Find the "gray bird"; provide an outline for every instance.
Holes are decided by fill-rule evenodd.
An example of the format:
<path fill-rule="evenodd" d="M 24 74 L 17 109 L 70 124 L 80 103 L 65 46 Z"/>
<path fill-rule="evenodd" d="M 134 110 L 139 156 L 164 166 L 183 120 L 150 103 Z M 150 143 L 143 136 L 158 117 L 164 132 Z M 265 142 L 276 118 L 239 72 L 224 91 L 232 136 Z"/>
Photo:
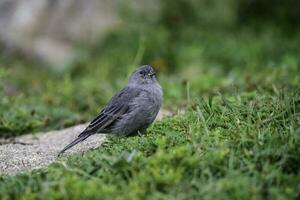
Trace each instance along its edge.
<path fill-rule="evenodd" d="M 59 154 L 60 155 L 78 143 L 83 141 L 95 133 L 110 133 L 119 136 L 129 136 L 136 135 L 138 132 L 145 133 L 147 128 L 155 119 L 159 111 L 162 102 L 163 94 L 162 89 L 155 76 L 155 72 L 150 65 L 145 65 L 137 68 L 132 74 L 126 87 L 114 96 L 101 111 L 96 118 L 94 118 L 84 131 L 79 134 L 77 138 L 64 148 Z"/>

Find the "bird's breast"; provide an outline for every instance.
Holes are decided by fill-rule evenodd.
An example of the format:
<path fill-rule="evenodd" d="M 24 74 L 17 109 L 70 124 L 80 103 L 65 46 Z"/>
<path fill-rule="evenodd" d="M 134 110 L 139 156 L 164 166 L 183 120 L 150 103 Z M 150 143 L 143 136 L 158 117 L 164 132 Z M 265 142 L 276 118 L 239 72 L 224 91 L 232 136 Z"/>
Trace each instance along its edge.
<path fill-rule="evenodd" d="M 138 131 L 143 131 L 153 122 L 157 115 L 159 111 L 162 101 L 163 96 L 162 91 L 160 85 L 154 87 L 148 88 L 141 88 L 140 94 L 130 102 L 129 107 L 129 112 L 122 116 L 121 120 L 117 123 L 115 125 L 113 129 L 114 134 L 119 135 L 129 135 L 134 133 Z"/>
<path fill-rule="evenodd" d="M 155 84 L 145 89 L 143 95 L 141 95 L 142 100 L 140 101 L 143 102 L 140 106 L 141 106 L 141 110 L 146 113 L 149 117 L 149 119 L 150 121 L 155 119 L 156 115 L 157 115 L 161 105 L 162 104 L 163 94 L 162 90 L 159 84 Z"/>

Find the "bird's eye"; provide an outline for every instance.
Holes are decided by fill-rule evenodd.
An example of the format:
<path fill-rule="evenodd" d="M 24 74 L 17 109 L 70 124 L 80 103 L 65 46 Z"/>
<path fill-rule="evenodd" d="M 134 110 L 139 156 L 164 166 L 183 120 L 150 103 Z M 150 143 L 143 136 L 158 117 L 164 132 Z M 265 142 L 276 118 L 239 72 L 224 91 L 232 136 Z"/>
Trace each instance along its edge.
<path fill-rule="evenodd" d="M 142 71 L 140 72 L 139 73 L 140 76 L 144 76 L 144 74 Z"/>

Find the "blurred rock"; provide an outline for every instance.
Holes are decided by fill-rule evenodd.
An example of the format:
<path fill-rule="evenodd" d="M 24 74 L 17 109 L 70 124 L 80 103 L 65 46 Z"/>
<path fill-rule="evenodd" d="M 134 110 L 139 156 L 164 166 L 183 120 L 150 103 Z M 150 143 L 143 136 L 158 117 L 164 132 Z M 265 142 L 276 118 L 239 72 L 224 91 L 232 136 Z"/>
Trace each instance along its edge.
<path fill-rule="evenodd" d="M 73 49 L 74 45 L 80 41 L 91 41 L 95 37 L 100 35 L 117 26 L 121 22 L 117 12 L 117 1 L 105 0 L 17 0 L 0 0 L 0 42 L 4 47 L 2 51 L 8 54 L 20 52 L 27 57 L 47 63 L 53 66 L 63 64 L 72 58 Z"/>

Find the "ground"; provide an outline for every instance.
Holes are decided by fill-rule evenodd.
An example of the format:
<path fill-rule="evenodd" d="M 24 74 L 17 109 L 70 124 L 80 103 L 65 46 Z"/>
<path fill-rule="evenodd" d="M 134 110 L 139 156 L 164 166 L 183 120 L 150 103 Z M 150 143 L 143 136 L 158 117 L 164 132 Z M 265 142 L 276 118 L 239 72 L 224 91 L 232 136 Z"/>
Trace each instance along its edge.
<path fill-rule="evenodd" d="M 14 175 L 0 175 L 0 195 L 4 199 L 205 199 L 300 199 L 300 179 L 300 111 L 299 34 L 286 35 L 272 26 L 263 31 L 246 29 L 230 30 L 192 30 L 185 26 L 187 32 L 174 34 L 157 25 L 155 35 L 150 31 L 144 35 L 129 26 L 111 35 L 82 53 L 66 72 L 51 72 L 44 68 L 32 66 L 25 62 L 3 60 L 0 75 L 2 83 L 0 105 L 0 135 L 4 138 L 10 138 L 28 133 L 60 129 L 87 122 L 95 115 L 114 93 L 125 85 L 129 74 L 138 64 L 152 63 L 158 73 L 158 78 L 164 90 L 164 108 L 176 114 L 153 123 L 146 134 L 135 137 L 123 138 L 109 136 L 100 148 L 63 157 L 48 166 Z"/>

